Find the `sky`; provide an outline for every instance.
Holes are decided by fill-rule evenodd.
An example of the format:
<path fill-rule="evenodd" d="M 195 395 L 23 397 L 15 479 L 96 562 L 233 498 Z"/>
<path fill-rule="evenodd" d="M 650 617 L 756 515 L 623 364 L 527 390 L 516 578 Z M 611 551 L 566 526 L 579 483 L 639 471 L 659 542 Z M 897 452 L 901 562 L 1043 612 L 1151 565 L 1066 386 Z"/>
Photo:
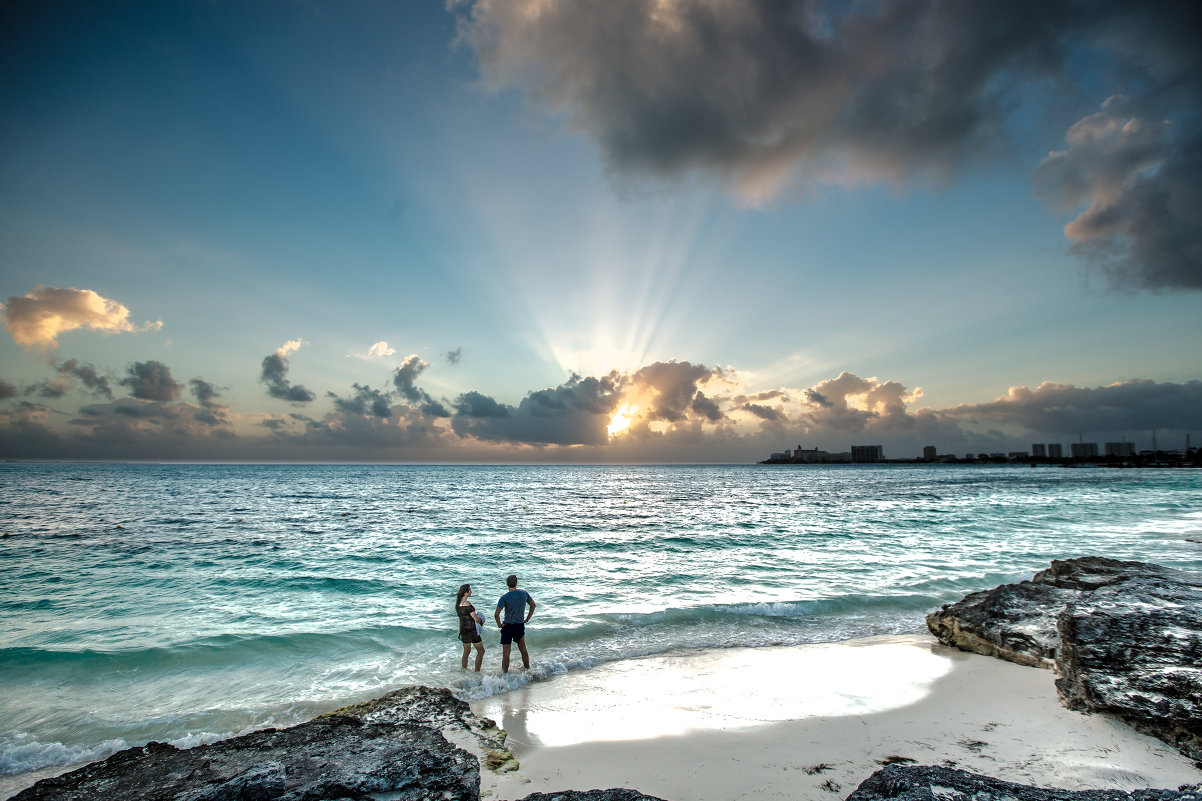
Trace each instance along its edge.
<path fill-rule="evenodd" d="M 1033 442 L 1124 441 L 1163 448 L 1202 443 L 1202 12 L 1192 2 L 677 0 L 454 0 L 450 2 L 129 0 L 122 2 L 11 2 L 0 13 L 0 458 L 348 462 L 753 462 L 781 449 L 883 444 L 886 457 L 1026 451 Z"/>

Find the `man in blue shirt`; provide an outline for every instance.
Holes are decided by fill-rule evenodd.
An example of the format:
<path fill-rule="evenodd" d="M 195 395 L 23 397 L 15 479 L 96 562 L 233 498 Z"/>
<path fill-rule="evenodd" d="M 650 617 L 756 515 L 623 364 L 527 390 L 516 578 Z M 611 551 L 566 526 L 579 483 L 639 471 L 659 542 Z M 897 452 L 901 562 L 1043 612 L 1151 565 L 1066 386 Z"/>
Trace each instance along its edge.
<path fill-rule="evenodd" d="M 517 575 L 509 575 L 505 581 L 509 590 L 498 601 L 494 614 L 495 620 L 501 631 L 501 641 L 503 654 L 502 669 L 507 674 L 509 667 L 511 643 L 516 641 L 525 669 L 530 669 L 530 662 L 524 639 L 524 626 L 533 615 L 536 605 L 529 593 L 517 588 L 518 580 Z M 505 613 L 504 622 L 500 616 L 503 608 Z"/>

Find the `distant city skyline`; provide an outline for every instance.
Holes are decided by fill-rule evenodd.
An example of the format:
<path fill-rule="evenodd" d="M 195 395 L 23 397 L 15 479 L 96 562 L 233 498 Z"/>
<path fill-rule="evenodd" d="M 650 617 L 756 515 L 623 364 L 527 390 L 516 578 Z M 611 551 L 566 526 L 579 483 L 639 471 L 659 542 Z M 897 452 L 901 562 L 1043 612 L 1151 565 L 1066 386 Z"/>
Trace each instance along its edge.
<path fill-rule="evenodd" d="M 1195 11 L 1187 3 L 1025 4 L 904 0 L 842 5 L 761 0 L 627 0 L 590 4 L 545 0 L 273 5 L 134 0 L 117 5 L 71 2 L 10 4 L 1 12 L 0 130 L 0 458 L 396 462 L 755 462 L 789 442 L 880 443 L 888 454 L 1011 452 L 1038 442 L 1149 440 L 1183 443 L 1202 434 L 1202 150 L 1202 64 Z"/>

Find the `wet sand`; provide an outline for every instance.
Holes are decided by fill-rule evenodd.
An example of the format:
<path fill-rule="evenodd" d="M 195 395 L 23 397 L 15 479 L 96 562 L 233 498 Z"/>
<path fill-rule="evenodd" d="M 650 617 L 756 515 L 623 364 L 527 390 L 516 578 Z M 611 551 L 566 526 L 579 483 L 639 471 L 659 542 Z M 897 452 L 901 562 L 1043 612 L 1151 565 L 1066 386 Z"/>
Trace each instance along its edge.
<path fill-rule="evenodd" d="M 842 799 L 882 764 L 905 761 L 954 767 L 1026 784 L 1071 789 L 1166 787 L 1202 782 L 1202 771 L 1171 747 L 1103 717 L 1068 711 L 1057 701 L 1053 673 L 949 649 L 927 636 L 869 638 L 838 644 L 771 648 L 689 651 L 621 661 L 539 682 L 471 704 L 474 711 L 505 728 L 520 769 L 499 775 L 482 769 L 481 798 L 516 799 L 537 791 L 626 787 L 674 801 L 741 798 Z"/>

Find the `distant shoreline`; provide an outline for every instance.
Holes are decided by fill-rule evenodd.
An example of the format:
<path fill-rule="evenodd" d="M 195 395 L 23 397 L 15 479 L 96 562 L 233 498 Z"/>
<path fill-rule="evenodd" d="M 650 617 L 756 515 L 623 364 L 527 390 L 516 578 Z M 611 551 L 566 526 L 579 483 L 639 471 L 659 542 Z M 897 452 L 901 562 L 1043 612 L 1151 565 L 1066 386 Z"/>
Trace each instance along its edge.
<path fill-rule="evenodd" d="M 1007 457 L 992 457 L 984 459 L 964 459 L 951 457 L 932 459 L 918 457 L 907 459 L 886 459 L 870 462 L 818 462 L 801 459 L 769 459 L 755 462 L 760 465 L 791 465 L 817 467 L 867 467 L 885 465 L 904 465 L 1003 466 L 1044 466 L 1068 468 L 1153 468 L 1157 469 L 1202 468 L 1202 459 L 1195 455 L 1191 458 L 1150 460 L 1100 457 L 1087 459 L 1034 457 L 1023 459 L 1011 459 Z"/>

